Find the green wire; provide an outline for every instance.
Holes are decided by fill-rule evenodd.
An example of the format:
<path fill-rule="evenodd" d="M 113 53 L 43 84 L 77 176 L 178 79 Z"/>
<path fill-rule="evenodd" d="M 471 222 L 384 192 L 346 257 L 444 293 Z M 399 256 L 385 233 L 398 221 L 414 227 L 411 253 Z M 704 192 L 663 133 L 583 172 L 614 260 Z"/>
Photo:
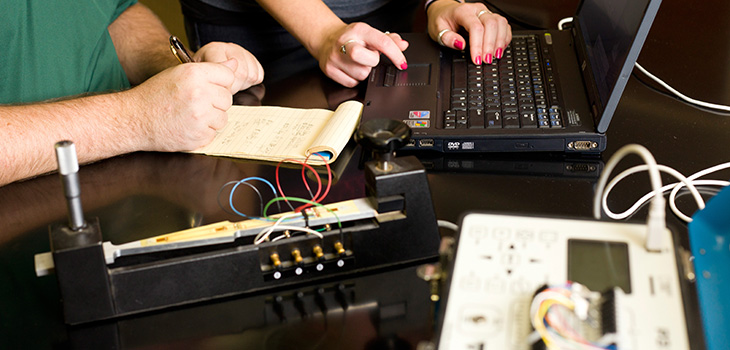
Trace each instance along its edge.
<path fill-rule="evenodd" d="M 341 222 L 337 214 L 332 210 L 319 203 L 305 199 L 296 197 L 277 197 L 272 199 L 265 205 L 262 213 L 264 217 L 268 219 L 267 211 L 270 205 L 276 202 L 284 200 L 285 201 L 287 200 L 292 201 L 309 204 L 323 208 L 335 216 L 339 228 L 343 228 Z"/>

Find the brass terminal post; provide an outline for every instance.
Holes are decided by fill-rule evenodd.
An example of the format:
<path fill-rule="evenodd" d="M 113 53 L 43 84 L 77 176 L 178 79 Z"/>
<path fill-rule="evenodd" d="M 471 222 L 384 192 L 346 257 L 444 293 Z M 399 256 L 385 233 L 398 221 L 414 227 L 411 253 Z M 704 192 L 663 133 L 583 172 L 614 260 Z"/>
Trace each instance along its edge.
<path fill-rule="evenodd" d="M 312 249 L 314 255 L 316 259 L 321 260 L 324 256 L 323 250 L 320 245 L 315 245 Z"/>
<path fill-rule="evenodd" d="M 303 260 L 300 250 L 298 248 L 294 248 L 291 252 L 292 257 L 294 260 L 295 264 L 301 264 Z"/>
<path fill-rule="evenodd" d="M 334 245 L 335 250 L 339 255 L 343 255 L 345 254 L 345 250 L 342 243 L 340 241 L 336 241 Z"/>
<path fill-rule="evenodd" d="M 270 259 L 272 263 L 275 268 L 280 268 L 281 266 L 281 261 L 279 256 L 278 253 L 275 252 L 270 255 Z"/>

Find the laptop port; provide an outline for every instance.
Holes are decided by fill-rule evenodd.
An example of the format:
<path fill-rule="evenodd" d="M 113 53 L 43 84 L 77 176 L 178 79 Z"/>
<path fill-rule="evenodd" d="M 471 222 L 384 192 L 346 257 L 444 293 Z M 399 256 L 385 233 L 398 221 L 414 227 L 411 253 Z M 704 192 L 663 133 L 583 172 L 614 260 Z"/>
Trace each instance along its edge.
<path fill-rule="evenodd" d="M 416 145 L 416 141 L 414 139 L 410 139 L 406 145 L 406 147 L 415 147 Z"/>
<path fill-rule="evenodd" d="M 595 149 L 599 146 L 596 142 L 588 141 L 574 141 L 569 143 L 568 144 L 568 148 L 573 150 L 580 151 L 586 151 L 590 150 Z"/>
<path fill-rule="evenodd" d="M 432 139 L 422 139 L 418 141 L 419 148 L 420 147 L 433 147 L 434 145 L 434 140 Z"/>
<path fill-rule="evenodd" d="M 597 169 L 596 165 L 590 164 L 577 163 L 574 163 L 566 165 L 566 170 L 573 173 L 591 173 L 595 172 Z"/>

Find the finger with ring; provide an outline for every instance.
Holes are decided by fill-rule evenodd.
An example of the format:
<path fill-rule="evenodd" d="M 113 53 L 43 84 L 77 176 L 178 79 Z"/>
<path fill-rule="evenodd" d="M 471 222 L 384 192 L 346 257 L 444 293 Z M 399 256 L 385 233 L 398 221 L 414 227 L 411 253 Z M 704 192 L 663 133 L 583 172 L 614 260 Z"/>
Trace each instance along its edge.
<path fill-rule="evenodd" d="M 358 42 L 358 40 L 352 39 L 347 41 L 341 45 L 340 50 L 341 53 L 346 55 L 347 54 L 347 50 L 346 46 L 351 43 Z"/>
<path fill-rule="evenodd" d="M 476 14 L 477 18 L 479 18 L 481 15 L 486 14 L 491 14 L 493 13 L 487 10 L 482 10 Z"/>
<path fill-rule="evenodd" d="M 442 29 L 438 34 L 438 43 L 442 46 L 446 46 L 442 40 L 443 35 L 447 32 L 451 30 L 449 29 Z"/>

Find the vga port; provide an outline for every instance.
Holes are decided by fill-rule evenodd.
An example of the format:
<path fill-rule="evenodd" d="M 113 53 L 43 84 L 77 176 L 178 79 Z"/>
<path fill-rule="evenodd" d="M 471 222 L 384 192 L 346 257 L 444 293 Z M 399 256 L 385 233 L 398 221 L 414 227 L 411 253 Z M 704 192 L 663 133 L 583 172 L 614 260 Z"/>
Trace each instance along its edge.
<path fill-rule="evenodd" d="M 593 149 L 597 149 L 598 145 L 596 142 L 590 141 L 574 141 L 569 143 L 568 144 L 568 148 L 573 150 L 580 151 L 588 151 Z"/>

